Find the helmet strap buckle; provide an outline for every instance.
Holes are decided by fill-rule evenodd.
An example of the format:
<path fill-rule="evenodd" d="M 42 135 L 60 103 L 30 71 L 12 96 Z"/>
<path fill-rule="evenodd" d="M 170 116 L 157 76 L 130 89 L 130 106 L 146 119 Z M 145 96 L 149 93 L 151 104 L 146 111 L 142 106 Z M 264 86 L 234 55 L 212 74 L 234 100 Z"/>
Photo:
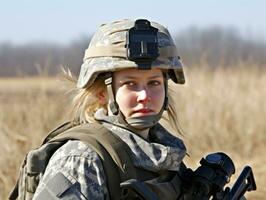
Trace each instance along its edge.
<path fill-rule="evenodd" d="M 109 107 L 111 111 L 114 114 L 112 115 L 117 115 L 119 112 L 119 107 L 115 100 L 115 99 L 112 86 L 112 73 L 108 73 L 106 76 L 105 81 L 105 85 L 106 85 L 109 98 Z"/>

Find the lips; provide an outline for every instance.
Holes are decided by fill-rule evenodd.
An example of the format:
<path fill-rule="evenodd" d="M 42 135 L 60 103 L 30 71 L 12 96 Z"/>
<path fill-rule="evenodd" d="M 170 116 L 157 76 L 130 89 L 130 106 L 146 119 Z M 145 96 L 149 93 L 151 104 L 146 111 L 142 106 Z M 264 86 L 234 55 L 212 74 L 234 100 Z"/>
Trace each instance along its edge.
<path fill-rule="evenodd" d="M 144 109 L 139 109 L 135 111 L 133 111 L 133 114 L 137 113 L 141 113 L 146 114 L 154 112 L 152 109 L 146 108 L 142 108 Z"/>

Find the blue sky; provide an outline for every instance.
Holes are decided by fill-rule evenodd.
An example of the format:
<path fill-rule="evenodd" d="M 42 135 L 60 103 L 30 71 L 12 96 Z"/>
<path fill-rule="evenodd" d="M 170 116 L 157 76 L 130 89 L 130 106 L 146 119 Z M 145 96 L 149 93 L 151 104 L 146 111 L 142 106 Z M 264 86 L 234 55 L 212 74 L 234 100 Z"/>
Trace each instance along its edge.
<path fill-rule="evenodd" d="M 47 0 L 38 2 L 35 0 L 1 0 L 0 5 L 0 42 L 7 41 L 20 44 L 32 41 L 38 41 L 43 40 L 62 43 L 66 43 L 83 35 L 88 35 L 93 33 L 100 24 L 111 21 L 126 18 L 146 18 L 161 23 L 169 28 L 170 32 L 175 33 L 188 27 L 194 25 L 201 27 L 207 27 L 211 25 L 217 25 L 235 27 L 242 33 L 254 37 L 258 37 L 265 40 L 266 30 L 266 1 L 262 0 L 197 0 L 136 0 L 132 1 L 120 0 L 113 1 L 103 0 L 75 0 L 71 1 L 63 0 Z"/>

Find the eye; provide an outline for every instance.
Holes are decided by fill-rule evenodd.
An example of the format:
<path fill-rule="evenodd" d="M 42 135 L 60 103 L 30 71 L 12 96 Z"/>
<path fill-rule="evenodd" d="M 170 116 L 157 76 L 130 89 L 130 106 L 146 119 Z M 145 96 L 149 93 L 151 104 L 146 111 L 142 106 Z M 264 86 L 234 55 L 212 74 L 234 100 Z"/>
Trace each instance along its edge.
<path fill-rule="evenodd" d="M 138 87 L 138 83 L 137 82 L 132 80 L 129 80 L 124 82 L 120 85 L 130 90 L 136 90 Z"/>
<path fill-rule="evenodd" d="M 127 81 L 125 82 L 121 85 L 132 86 L 133 86 L 137 84 L 133 81 Z"/>
<path fill-rule="evenodd" d="M 161 81 L 156 80 L 152 80 L 148 82 L 148 85 L 153 86 L 157 86 L 161 85 Z"/>

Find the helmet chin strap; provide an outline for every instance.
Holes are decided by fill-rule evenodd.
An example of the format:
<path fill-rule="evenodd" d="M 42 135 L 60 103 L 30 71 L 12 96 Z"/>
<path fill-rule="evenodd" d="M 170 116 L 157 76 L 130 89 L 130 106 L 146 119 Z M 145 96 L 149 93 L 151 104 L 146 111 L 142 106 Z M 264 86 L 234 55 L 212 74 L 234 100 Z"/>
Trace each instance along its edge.
<path fill-rule="evenodd" d="M 112 73 L 107 73 L 106 76 L 105 80 L 105 84 L 107 87 L 107 91 L 109 99 L 109 104 L 108 102 L 111 111 L 113 114 L 114 115 L 118 115 L 119 111 L 119 107 L 115 100 L 112 86 Z"/>
<path fill-rule="evenodd" d="M 160 112 L 158 114 L 145 116 L 137 117 L 130 117 L 125 120 L 129 126 L 135 128 L 133 129 L 142 130 L 150 128 L 156 124 L 161 119 L 164 109 L 162 108 Z"/>
<path fill-rule="evenodd" d="M 159 113 L 152 115 L 137 117 L 132 117 L 126 118 L 123 114 L 119 109 L 119 107 L 116 101 L 115 102 L 114 94 L 112 86 L 112 74 L 108 73 L 105 80 L 105 83 L 107 87 L 107 90 L 109 98 L 109 107 L 113 115 L 117 116 L 119 122 L 127 127 L 132 130 L 144 130 L 150 128 L 156 124 L 161 118 L 164 111 L 168 109 L 168 98 L 167 94 L 168 84 L 168 80 L 166 76 L 165 78 L 164 76 L 165 94 L 164 104 Z M 165 76 L 165 72 L 164 75 Z"/>

